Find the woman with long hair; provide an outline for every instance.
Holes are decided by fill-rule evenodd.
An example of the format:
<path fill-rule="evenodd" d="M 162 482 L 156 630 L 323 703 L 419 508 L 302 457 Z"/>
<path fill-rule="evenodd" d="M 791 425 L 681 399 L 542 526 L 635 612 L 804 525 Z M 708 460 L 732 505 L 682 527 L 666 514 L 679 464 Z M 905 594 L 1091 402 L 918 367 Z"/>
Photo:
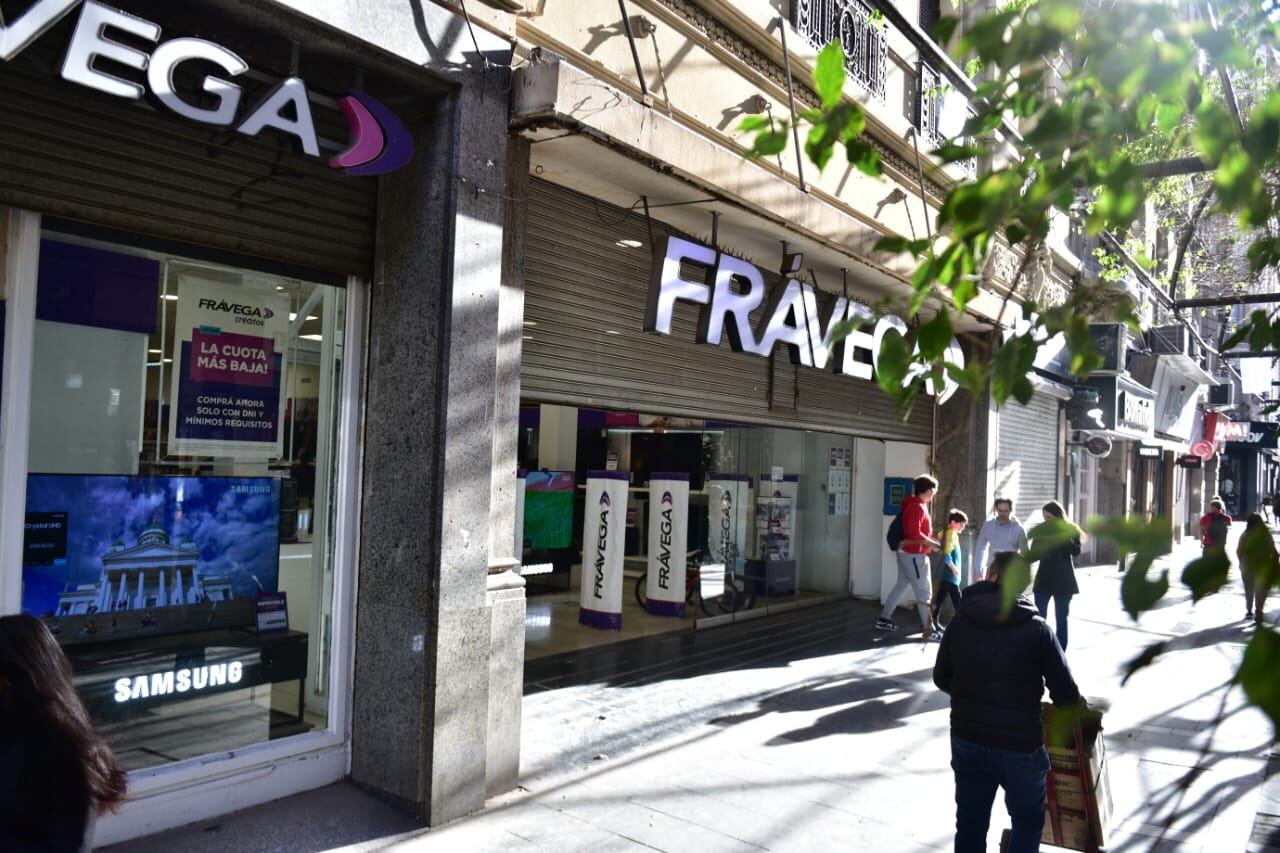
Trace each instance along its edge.
<path fill-rule="evenodd" d="M 116 810 L 126 795 L 126 777 L 104 739 L 97 734 L 73 685 L 71 665 L 47 627 L 37 618 L 24 614 L 0 617 L 0 849 L 8 851 L 77 851 L 89 848 L 89 829 L 94 817 L 108 810 Z"/>
<path fill-rule="evenodd" d="M 1059 545 L 1041 557 L 1033 585 L 1033 594 L 1036 606 L 1042 618 L 1047 619 L 1048 603 L 1052 599 L 1054 603 L 1056 625 L 1055 634 L 1061 648 L 1065 653 L 1068 643 L 1068 618 L 1071 598 L 1080 591 L 1075 576 L 1074 558 L 1081 554 L 1085 533 L 1067 518 L 1063 507 L 1057 500 L 1051 500 L 1042 506 L 1042 514 L 1045 523 L 1057 527 L 1048 534 L 1061 541 Z"/>
<path fill-rule="evenodd" d="M 1245 619 L 1252 619 L 1259 624 L 1263 623 L 1265 603 L 1271 586 L 1280 574 L 1280 556 L 1269 528 L 1260 513 L 1253 513 L 1248 516 L 1245 529 L 1237 544 L 1237 552 L 1246 600 L 1246 610 Z"/>

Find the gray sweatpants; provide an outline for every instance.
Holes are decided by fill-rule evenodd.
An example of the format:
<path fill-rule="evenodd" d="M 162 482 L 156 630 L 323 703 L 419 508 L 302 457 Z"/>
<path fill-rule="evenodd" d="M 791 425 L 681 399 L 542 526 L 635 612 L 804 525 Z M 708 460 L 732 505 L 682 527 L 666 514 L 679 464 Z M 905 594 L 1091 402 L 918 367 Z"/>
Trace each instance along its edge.
<path fill-rule="evenodd" d="M 915 554 L 900 550 L 896 553 L 898 572 L 898 580 L 890 592 L 881 615 L 884 619 L 891 620 L 893 612 L 906 593 L 911 590 L 922 625 L 929 624 L 929 603 L 932 593 L 930 562 L 927 554 Z"/>

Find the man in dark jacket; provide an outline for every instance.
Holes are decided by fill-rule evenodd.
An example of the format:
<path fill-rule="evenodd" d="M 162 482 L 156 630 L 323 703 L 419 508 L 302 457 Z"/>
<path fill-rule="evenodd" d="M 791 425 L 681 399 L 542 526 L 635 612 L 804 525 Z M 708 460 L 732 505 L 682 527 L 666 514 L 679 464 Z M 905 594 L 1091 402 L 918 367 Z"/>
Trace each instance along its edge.
<path fill-rule="evenodd" d="M 935 685 L 951 695 L 951 745 L 957 809 L 956 853 L 984 850 L 996 787 L 1003 787 L 1012 823 L 1009 852 L 1038 851 L 1043 824 L 1049 759 L 1044 747 L 1041 702 L 1046 683 L 1056 705 L 1078 705 L 1081 696 L 1051 630 L 1026 596 L 1018 595 L 1006 608 L 1000 578 L 1014 582 L 1019 590 L 1025 585 L 1009 575 L 1014 552 L 1000 552 L 990 567 L 996 579 L 975 583 L 964 590 L 960 609 L 943 636 L 934 670 Z"/>

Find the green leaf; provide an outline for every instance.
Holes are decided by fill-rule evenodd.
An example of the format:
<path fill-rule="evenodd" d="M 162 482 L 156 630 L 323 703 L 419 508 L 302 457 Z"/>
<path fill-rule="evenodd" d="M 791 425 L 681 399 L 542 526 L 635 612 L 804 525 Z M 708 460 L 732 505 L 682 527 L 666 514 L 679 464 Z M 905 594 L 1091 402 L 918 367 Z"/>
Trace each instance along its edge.
<path fill-rule="evenodd" d="M 937 157 L 944 163 L 954 163 L 985 155 L 985 149 L 975 145 L 960 145 L 949 142 L 943 144 L 932 152 Z"/>
<path fill-rule="evenodd" d="M 917 344 L 919 348 L 920 356 L 923 361 L 932 362 L 941 357 L 954 339 L 954 333 L 951 322 L 949 311 L 944 308 L 938 312 L 932 320 L 920 326 L 917 337 Z"/>
<path fill-rule="evenodd" d="M 910 354 L 904 339 L 896 330 L 891 330 L 883 336 L 879 356 L 876 367 L 876 380 L 883 390 L 897 398 L 906 384 L 911 361 Z"/>
<path fill-rule="evenodd" d="M 1271 338 L 1271 324 L 1265 311 L 1255 310 L 1250 314 L 1249 327 L 1250 331 L 1248 335 L 1251 348 L 1256 351 L 1265 351 Z"/>
<path fill-rule="evenodd" d="M 1182 573 L 1182 581 L 1192 592 L 1193 601 L 1198 601 L 1222 588 L 1227 583 L 1230 562 L 1224 550 L 1215 549 L 1187 564 Z M 1267 529 L 1263 528 L 1265 534 Z"/>
<path fill-rule="evenodd" d="M 766 115 L 747 115 L 742 118 L 739 124 L 739 130 L 746 132 L 756 132 L 770 127 L 772 122 L 770 117 Z"/>
<path fill-rule="evenodd" d="M 751 146 L 751 153 L 758 156 L 771 156 L 781 153 L 787 147 L 788 135 L 787 130 L 774 130 L 759 133 Z"/>
<path fill-rule="evenodd" d="M 894 254 L 910 254 L 916 257 L 928 248 L 929 243 L 927 239 L 912 240 L 898 235 L 891 235 L 880 238 L 874 245 L 872 250 L 886 252 Z"/>
<path fill-rule="evenodd" d="M 1182 105 L 1170 102 L 1163 102 L 1156 108 L 1155 119 L 1157 127 L 1163 132 L 1168 133 L 1178 126 L 1184 114 Z"/>
<path fill-rule="evenodd" d="M 1269 716 L 1276 731 L 1280 731 L 1280 679 L 1276 676 L 1280 668 L 1280 635 L 1270 628 L 1260 626 L 1246 647 L 1243 658 L 1235 680 L 1242 686 L 1249 701 L 1260 708 Z"/>
<path fill-rule="evenodd" d="M 1132 556 L 1121 584 L 1122 606 L 1135 621 L 1142 612 L 1152 609 L 1169 590 L 1169 574 L 1167 569 L 1154 579 L 1149 577 L 1149 571 L 1155 559 L 1171 550 L 1172 526 L 1168 518 L 1155 518 L 1148 520 L 1132 516 L 1120 518 L 1092 518 L 1085 526 L 1091 534 L 1116 544 L 1122 561 Z"/>
<path fill-rule="evenodd" d="M 1148 646 L 1137 656 L 1124 664 L 1122 668 L 1124 675 L 1121 682 L 1122 686 L 1137 672 L 1153 664 L 1157 658 L 1167 650 L 1169 646 L 1168 641 L 1159 641 Z"/>
<path fill-rule="evenodd" d="M 1251 333 L 1252 325 L 1246 324 L 1235 329 L 1231 335 L 1226 339 L 1223 345 L 1223 350 L 1226 351 L 1235 347 L 1245 339 Z"/>
<path fill-rule="evenodd" d="M 846 152 L 848 162 L 860 171 L 872 177 L 881 177 L 883 171 L 881 157 L 877 151 L 870 145 L 860 140 L 854 139 L 846 142 Z"/>
<path fill-rule="evenodd" d="M 949 16 L 945 15 L 938 18 L 933 27 L 931 34 L 937 44 L 945 48 L 948 43 L 954 35 L 959 26 L 959 18 L 955 16 Z"/>
<path fill-rule="evenodd" d="M 842 99 L 845 76 L 843 49 L 839 40 L 833 40 L 820 51 L 817 57 L 814 72 L 815 87 L 825 109 L 830 109 Z"/>

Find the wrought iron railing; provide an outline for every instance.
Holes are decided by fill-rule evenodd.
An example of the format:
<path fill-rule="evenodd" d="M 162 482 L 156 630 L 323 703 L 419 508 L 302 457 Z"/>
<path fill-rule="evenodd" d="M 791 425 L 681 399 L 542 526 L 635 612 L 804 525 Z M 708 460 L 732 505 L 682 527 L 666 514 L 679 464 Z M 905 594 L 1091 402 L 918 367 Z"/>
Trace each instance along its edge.
<path fill-rule="evenodd" d="M 844 51 L 846 70 L 852 79 L 878 100 L 884 101 L 887 70 L 887 42 L 884 17 L 861 0 L 793 0 L 793 27 L 812 47 L 821 48 L 838 38 Z"/>
<path fill-rule="evenodd" d="M 951 84 L 947 78 L 927 63 L 921 61 L 919 68 L 919 80 L 918 105 L 916 117 L 916 127 L 920 133 L 922 142 L 932 148 L 936 148 L 948 141 L 941 129 L 941 115 L 945 96 L 949 92 Z M 974 157 L 955 163 L 969 175 L 976 175 L 977 163 Z M 972 140 L 958 139 L 956 143 L 966 143 Z"/>

